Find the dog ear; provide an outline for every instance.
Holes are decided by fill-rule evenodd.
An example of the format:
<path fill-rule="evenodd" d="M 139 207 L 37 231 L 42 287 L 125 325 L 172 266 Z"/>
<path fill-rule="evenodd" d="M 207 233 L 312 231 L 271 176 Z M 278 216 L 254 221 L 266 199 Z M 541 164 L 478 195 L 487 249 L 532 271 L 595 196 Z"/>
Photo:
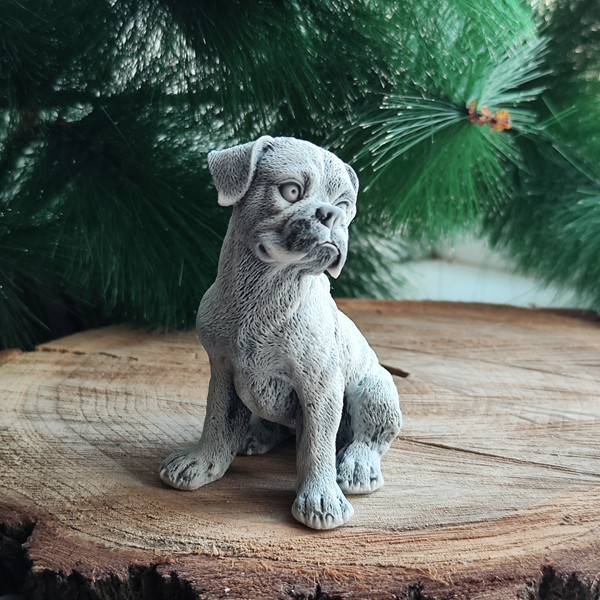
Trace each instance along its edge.
<path fill-rule="evenodd" d="M 222 206 L 231 206 L 240 200 L 247 192 L 252 182 L 259 159 L 265 151 L 273 147 L 274 139 L 269 136 L 263 136 L 255 141 L 240 145 L 221 151 L 211 151 L 208 155 L 208 166 L 218 192 L 218 203 Z"/>
<path fill-rule="evenodd" d="M 345 163 L 344 163 L 347 173 L 350 179 L 352 185 L 354 189 L 355 193 L 358 193 L 359 186 L 359 182 L 357 174 L 351 166 Z"/>

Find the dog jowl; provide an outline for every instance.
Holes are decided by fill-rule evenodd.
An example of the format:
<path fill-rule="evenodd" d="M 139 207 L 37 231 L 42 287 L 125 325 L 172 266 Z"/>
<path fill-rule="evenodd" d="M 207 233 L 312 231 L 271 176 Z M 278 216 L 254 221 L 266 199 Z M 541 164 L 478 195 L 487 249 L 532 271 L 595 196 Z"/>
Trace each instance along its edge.
<path fill-rule="evenodd" d="M 402 419 L 395 384 L 353 322 L 338 310 L 332 298 L 326 272 L 337 278 L 347 258 L 349 225 L 355 215 L 358 180 L 352 168 L 331 153 L 308 142 L 292 138 L 264 136 L 253 142 L 209 154 L 208 161 L 221 205 L 232 206 L 232 214 L 220 257 L 217 278 L 201 300 L 197 318 L 197 333 L 209 356 L 211 374 L 204 427 L 197 445 L 172 453 L 163 463 L 159 474 L 165 483 L 180 489 L 194 490 L 221 477 L 237 453 L 253 454 L 266 452 L 292 434 L 297 438 L 297 496 L 291 509 L 294 518 L 312 528 L 327 529 L 343 525 L 354 512 L 344 494 L 370 493 L 383 485 L 380 460 L 399 431 Z"/>

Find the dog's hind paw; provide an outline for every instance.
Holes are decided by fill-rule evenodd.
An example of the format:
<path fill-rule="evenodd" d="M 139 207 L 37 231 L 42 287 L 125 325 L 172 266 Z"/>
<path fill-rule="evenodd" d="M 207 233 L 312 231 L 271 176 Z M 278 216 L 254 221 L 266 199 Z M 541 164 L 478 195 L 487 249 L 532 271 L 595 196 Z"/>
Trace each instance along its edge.
<path fill-rule="evenodd" d="M 197 447 L 177 451 L 168 456 L 163 462 L 160 468 L 159 474 L 163 482 L 172 487 L 184 490 L 194 490 L 221 477 L 226 469 L 214 461 L 209 461 Z"/>
<path fill-rule="evenodd" d="M 374 491 L 381 487 L 384 483 L 380 465 L 381 454 L 362 442 L 355 441 L 338 452 L 336 460 L 337 482 L 343 492 L 347 494 L 366 494 Z"/>
<path fill-rule="evenodd" d="M 308 489 L 299 493 L 292 507 L 292 513 L 295 519 L 313 529 L 332 529 L 340 526 L 347 522 L 352 516 L 354 512 L 352 505 L 346 499 L 337 486 L 334 487 L 337 489 L 314 490 Z"/>

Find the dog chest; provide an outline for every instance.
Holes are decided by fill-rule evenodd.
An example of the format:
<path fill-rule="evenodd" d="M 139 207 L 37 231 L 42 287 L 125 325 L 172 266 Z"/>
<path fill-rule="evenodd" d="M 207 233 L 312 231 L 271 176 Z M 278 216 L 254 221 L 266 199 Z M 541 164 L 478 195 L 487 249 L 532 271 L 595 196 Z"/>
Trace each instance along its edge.
<path fill-rule="evenodd" d="M 274 370 L 266 369 L 258 371 L 246 366 L 237 368 L 234 375 L 234 383 L 236 391 L 241 400 L 252 412 L 265 419 L 290 427 L 294 428 L 298 407 L 297 397 L 289 379 L 284 375 Z"/>

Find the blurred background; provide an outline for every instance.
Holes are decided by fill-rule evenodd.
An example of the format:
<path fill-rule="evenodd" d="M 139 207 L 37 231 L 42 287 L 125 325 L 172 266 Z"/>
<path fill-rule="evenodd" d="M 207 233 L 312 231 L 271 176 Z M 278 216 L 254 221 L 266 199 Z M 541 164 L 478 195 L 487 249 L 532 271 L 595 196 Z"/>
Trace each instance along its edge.
<path fill-rule="evenodd" d="M 515 265 L 501 254 L 491 249 L 487 243 L 480 239 L 463 237 L 455 241 L 454 246 L 439 246 L 429 254 L 395 266 L 393 280 L 403 282 L 396 291 L 396 296 L 405 299 L 506 304 L 525 307 L 586 308 L 586 303 L 572 288 L 543 283 L 535 277 L 522 274 L 516 271 Z"/>
<path fill-rule="evenodd" d="M 355 168 L 361 181 L 358 216 L 351 228 L 350 258 L 333 291 L 336 296 L 436 299 L 600 309 L 600 3 L 596 0 L 359 0 L 196 0 L 0 0 L 0 347 L 32 348 L 36 343 L 85 328 L 126 321 L 162 330 L 191 327 L 200 298 L 212 281 L 230 209 L 218 207 L 206 163 L 206 152 L 255 139 L 263 134 L 298 136 L 330 149 Z"/>

